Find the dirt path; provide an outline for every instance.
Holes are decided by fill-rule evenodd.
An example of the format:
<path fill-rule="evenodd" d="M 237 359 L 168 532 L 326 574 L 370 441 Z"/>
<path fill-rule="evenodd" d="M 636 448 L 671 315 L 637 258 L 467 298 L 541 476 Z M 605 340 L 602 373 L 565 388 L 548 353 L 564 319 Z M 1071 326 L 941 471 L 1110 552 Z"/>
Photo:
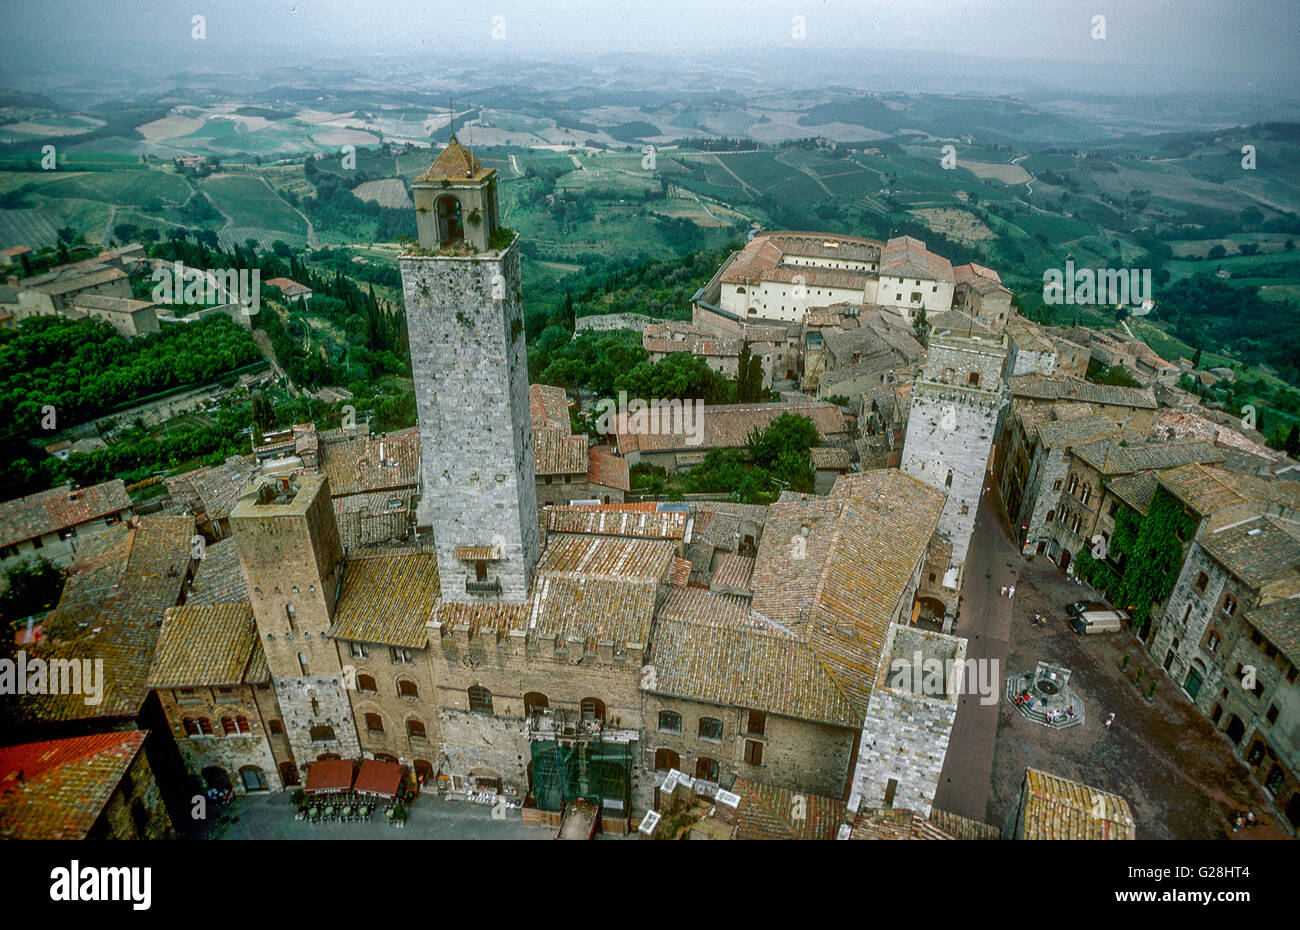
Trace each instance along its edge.
<path fill-rule="evenodd" d="M 1037 178 L 1028 169 L 1024 169 L 1029 175 L 1029 179 L 1024 183 L 1026 187 L 1026 196 L 1032 195 L 1032 189 L 1031 184 Z M 1011 164 L 1017 165 L 1026 158 L 1028 157 L 1028 154 L 1024 154 L 1011 160 Z"/>
<path fill-rule="evenodd" d="M 748 184 L 731 170 L 721 159 L 714 155 L 714 161 L 721 167 L 739 183 L 741 184 L 744 190 L 758 196 L 761 192 Z"/>

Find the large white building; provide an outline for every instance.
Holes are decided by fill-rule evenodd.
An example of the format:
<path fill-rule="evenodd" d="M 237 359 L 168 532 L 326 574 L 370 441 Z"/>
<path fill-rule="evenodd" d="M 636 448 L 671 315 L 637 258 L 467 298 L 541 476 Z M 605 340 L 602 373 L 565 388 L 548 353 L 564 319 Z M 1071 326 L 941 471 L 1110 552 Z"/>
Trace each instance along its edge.
<path fill-rule="evenodd" d="M 843 303 L 886 307 L 911 322 L 923 308 L 930 315 L 965 305 L 957 299 L 958 277 L 948 259 L 929 251 L 921 240 L 904 236 L 883 242 L 864 238 L 821 233 L 781 231 L 760 234 L 731 256 L 695 300 L 697 314 L 713 312 L 741 320 L 800 322 L 807 312 Z"/>

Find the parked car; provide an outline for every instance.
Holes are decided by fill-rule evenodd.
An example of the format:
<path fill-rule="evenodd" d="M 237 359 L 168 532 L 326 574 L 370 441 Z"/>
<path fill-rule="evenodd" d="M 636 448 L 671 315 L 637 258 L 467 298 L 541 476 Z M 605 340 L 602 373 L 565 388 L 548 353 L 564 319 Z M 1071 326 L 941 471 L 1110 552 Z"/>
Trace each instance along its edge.
<path fill-rule="evenodd" d="M 1076 617 L 1087 611 L 1093 611 L 1110 610 L 1109 605 L 1098 601 L 1090 601 L 1080 600 L 1068 604 L 1066 608 L 1067 614 L 1071 617 Z"/>
<path fill-rule="evenodd" d="M 1089 610 L 1070 620 L 1070 625 L 1077 634 L 1088 634 L 1120 632 L 1124 623 L 1132 619 L 1126 610 Z"/>

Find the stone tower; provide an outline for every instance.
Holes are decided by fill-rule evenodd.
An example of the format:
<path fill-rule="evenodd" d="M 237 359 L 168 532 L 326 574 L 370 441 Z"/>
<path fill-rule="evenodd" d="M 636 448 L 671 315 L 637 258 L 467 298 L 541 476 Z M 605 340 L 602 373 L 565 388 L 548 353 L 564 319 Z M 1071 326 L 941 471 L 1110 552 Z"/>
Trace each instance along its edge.
<path fill-rule="evenodd" d="M 417 528 L 433 534 L 443 600 L 463 602 L 524 601 L 540 553 L 526 355 L 521 304 L 520 263 L 515 237 L 497 227 L 496 176 L 454 138 L 414 186 L 419 244 L 400 259 L 422 452 Z"/>
<path fill-rule="evenodd" d="M 941 585 L 951 609 L 955 607 L 992 447 L 998 413 L 1002 400 L 1002 372 L 1008 348 L 1005 335 L 935 328 L 927 339 L 927 357 L 915 385 L 900 467 L 904 472 L 948 494 L 936 533 L 952 546 L 949 564 L 938 567 L 942 574 Z"/>
<path fill-rule="evenodd" d="M 326 477 L 297 476 L 290 478 L 264 478 L 240 500 L 231 513 L 230 524 L 258 632 L 278 698 L 290 747 L 300 766 L 326 753 L 356 759 L 360 747 L 336 644 L 328 636 L 343 566 L 343 554 Z"/>

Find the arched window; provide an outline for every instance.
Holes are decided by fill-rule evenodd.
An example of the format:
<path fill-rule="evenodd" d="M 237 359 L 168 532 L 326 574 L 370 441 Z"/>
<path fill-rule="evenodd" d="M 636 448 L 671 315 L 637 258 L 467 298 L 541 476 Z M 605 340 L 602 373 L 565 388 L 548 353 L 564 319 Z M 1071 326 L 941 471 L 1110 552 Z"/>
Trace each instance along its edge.
<path fill-rule="evenodd" d="M 236 729 L 239 734 L 247 734 L 251 732 L 248 718 L 244 716 L 238 716 L 236 719 Z"/>
<path fill-rule="evenodd" d="M 526 692 L 524 698 L 525 716 L 530 716 L 548 708 L 549 702 L 546 695 L 538 692 Z"/>
<path fill-rule="evenodd" d="M 1211 653 L 1216 653 L 1222 641 L 1219 632 L 1214 629 L 1210 629 L 1206 637 L 1205 644 L 1206 650 Z"/>
<path fill-rule="evenodd" d="M 372 733 L 384 733 L 384 726 L 382 716 L 376 713 L 366 713 L 364 717 L 367 730 Z"/>
<path fill-rule="evenodd" d="M 416 739 L 427 739 L 425 724 L 419 718 L 409 718 L 406 723 L 407 732 L 409 737 Z"/>
<path fill-rule="evenodd" d="M 419 697 L 418 687 L 414 681 L 404 678 L 400 678 L 397 683 L 397 687 L 398 695 L 402 697 L 417 698 Z"/>
<path fill-rule="evenodd" d="M 284 728 L 281 720 L 273 718 L 267 721 L 269 730 L 272 735 L 284 735 Z"/>
<path fill-rule="evenodd" d="M 186 735 L 198 735 L 201 731 L 193 718 L 185 717 L 182 722 Z"/>
<path fill-rule="evenodd" d="M 331 726 L 318 725 L 310 728 L 309 733 L 310 740 L 314 742 L 327 741 L 331 741 L 336 739 L 334 730 Z"/>
<path fill-rule="evenodd" d="M 1085 505 L 1088 503 L 1091 493 L 1091 489 L 1090 485 L 1086 484 L 1083 487 L 1080 497 L 1081 502 Z"/>
<path fill-rule="evenodd" d="M 655 759 L 655 771 L 666 771 L 670 769 L 680 769 L 680 759 L 678 753 L 670 749 L 664 748 L 656 750 Z"/>
<path fill-rule="evenodd" d="M 212 735 L 214 731 L 210 719 L 205 717 L 198 718 L 198 724 L 200 731 L 203 735 Z"/>
<path fill-rule="evenodd" d="M 356 679 L 357 691 L 377 693 L 377 686 L 375 678 L 371 675 L 367 674 L 357 674 Z"/>
<path fill-rule="evenodd" d="M 680 733 L 682 728 L 682 717 L 679 713 L 669 710 L 664 710 L 659 712 L 659 719 L 658 728 L 662 731 Z"/>
<path fill-rule="evenodd" d="M 1231 595 L 1226 595 L 1224 601 L 1222 608 L 1223 613 L 1230 617 L 1234 615 L 1238 605 L 1237 600 Z"/>
<path fill-rule="evenodd" d="M 717 741 L 721 741 L 723 734 L 723 724 L 720 719 L 708 717 L 701 717 L 699 720 L 699 738 L 707 740 Z"/>
<path fill-rule="evenodd" d="M 953 476 L 954 474 L 953 469 L 948 469 L 946 475 L 945 486 L 951 489 L 953 481 Z"/>
<path fill-rule="evenodd" d="M 476 713 L 493 714 L 492 694 L 490 690 L 484 687 L 475 685 L 468 688 L 468 694 L 470 711 Z"/>
<path fill-rule="evenodd" d="M 445 246 L 464 239 L 462 208 L 458 199 L 453 196 L 443 196 L 436 201 L 436 212 L 438 232 L 440 243 Z"/>
<path fill-rule="evenodd" d="M 968 386 L 979 386 L 980 382 L 980 373 L 977 371 L 970 371 L 968 377 Z"/>
<path fill-rule="evenodd" d="M 604 702 L 592 697 L 588 697 L 581 700 L 580 704 L 581 718 L 582 722 L 603 722 L 605 718 L 605 707 Z"/>
<path fill-rule="evenodd" d="M 1055 515 L 1055 510 L 1049 510 L 1046 516 L 1046 522 L 1049 523 L 1053 522 Z"/>
<path fill-rule="evenodd" d="M 717 760 L 707 757 L 700 757 L 697 761 L 696 766 L 695 777 L 709 782 L 717 782 L 719 779 L 719 764 Z"/>

